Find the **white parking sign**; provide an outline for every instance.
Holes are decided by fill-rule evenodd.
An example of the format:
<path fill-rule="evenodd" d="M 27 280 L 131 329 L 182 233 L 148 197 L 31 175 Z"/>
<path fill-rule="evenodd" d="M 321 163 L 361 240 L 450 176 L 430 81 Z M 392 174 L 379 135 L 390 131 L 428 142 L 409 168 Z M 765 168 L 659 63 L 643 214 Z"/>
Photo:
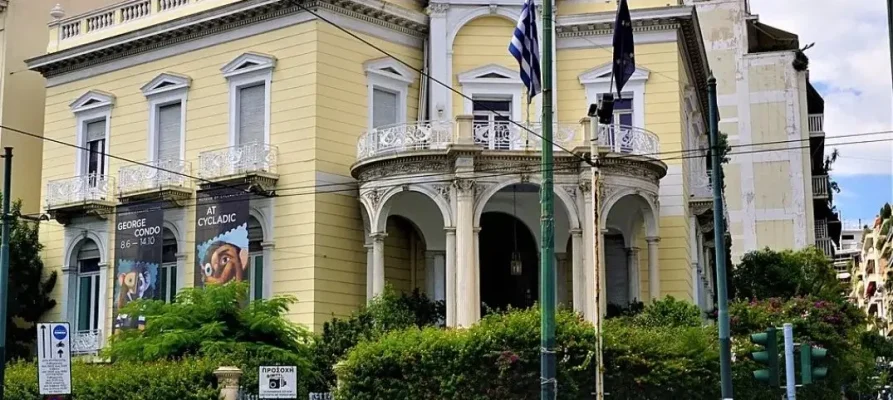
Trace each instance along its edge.
<path fill-rule="evenodd" d="M 260 399 L 295 399 L 297 396 L 297 375 L 295 366 L 260 366 L 258 378 Z"/>
<path fill-rule="evenodd" d="M 56 395 L 71 394 L 71 366 L 70 343 L 70 331 L 68 323 L 39 323 L 37 328 L 38 365 L 39 393 L 43 395 Z"/>

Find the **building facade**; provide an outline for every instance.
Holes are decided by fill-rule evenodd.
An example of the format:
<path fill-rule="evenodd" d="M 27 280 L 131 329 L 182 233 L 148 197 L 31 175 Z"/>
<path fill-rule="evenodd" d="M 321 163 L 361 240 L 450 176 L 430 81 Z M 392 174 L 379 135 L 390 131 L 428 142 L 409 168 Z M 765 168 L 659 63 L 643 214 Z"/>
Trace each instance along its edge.
<path fill-rule="evenodd" d="M 507 46 L 521 7 L 520 1 L 383 2 L 375 0 L 320 1 L 297 4 L 287 0 L 131 0 L 69 18 L 59 12 L 50 26 L 49 53 L 28 62 L 47 79 L 46 136 L 82 147 L 78 150 L 47 142 L 43 154 L 43 202 L 54 221 L 41 225 L 46 264 L 62 272 L 54 318 L 76 322 L 81 352 L 99 349 L 121 319 L 114 310 L 134 297 L 155 296 L 166 300 L 181 287 L 238 279 L 250 281 L 252 298 L 291 293 L 300 301 L 288 311 L 291 319 L 315 329 L 330 318 L 348 314 L 389 285 L 404 292 L 417 288 L 446 304 L 448 326 L 469 326 L 489 309 L 532 305 L 538 298 L 537 263 L 540 244 L 538 195 L 540 152 L 538 99 L 530 106 Z M 620 307 L 669 295 L 713 308 L 712 202 L 693 195 L 698 182 L 706 181 L 706 85 L 709 69 L 695 9 L 677 2 L 633 1 L 638 69 L 627 84 L 611 125 L 591 124 L 586 109 L 611 90 L 611 39 L 616 3 L 559 1 L 555 19 L 555 132 L 556 262 L 558 266 L 558 301 L 593 318 L 596 312 L 594 257 L 604 259 L 602 287 L 610 304 Z M 588 156 L 590 139 L 598 140 L 603 183 L 598 190 L 602 251 L 594 252 L 594 211 Z"/>
<path fill-rule="evenodd" d="M 825 162 L 823 120 L 824 106 L 822 98 L 809 82 L 808 59 L 803 53 L 797 36 L 760 22 L 758 16 L 751 12 L 748 0 L 689 0 L 698 9 L 711 66 L 718 79 L 718 100 L 721 116 L 720 131 L 728 135 L 728 142 L 733 147 L 730 164 L 724 169 L 732 240 L 732 259 L 736 264 L 746 252 L 768 247 L 774 249 L 797 249 L 815 245 L 831 257 L 840 240 L 840 219 L 831 207 L 832 188 Z"/>
<path fill-rule="evenodd" d="M 854 275 L 850 299 L 870 316 L 877 319 L 871 323 L 878 327 L 886 335 L 891 334 L 890 318 L 891 284 L 893 284 L 893 242 L 891 225 L 893 225 L 893 218 L 889 217 L 878 216 L 874 222 L 863 229 L 859 261 L 854 267 Z"/>

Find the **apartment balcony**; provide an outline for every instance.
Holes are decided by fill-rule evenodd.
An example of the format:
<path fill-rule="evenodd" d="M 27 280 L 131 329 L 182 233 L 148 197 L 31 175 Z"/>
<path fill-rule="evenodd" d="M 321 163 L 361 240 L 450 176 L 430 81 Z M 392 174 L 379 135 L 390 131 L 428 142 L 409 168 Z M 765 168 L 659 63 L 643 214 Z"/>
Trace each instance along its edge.
<path fill-rule="evenodd" d="M 115 187 L 114 178 L 110 176 L 97 174 L 89 174 L 70 178 L 48 181 L 45 199 L 47 212 L 60 223 L 67 224 L 73 216 L 82 215 L 91 215 L 103 218 L 112 212 L 115 206 L 114 193 Z"/>
<path fill-rule="evenodd" d="M 834 252 L 833 245 L 831 238 L 826 237 L 822 238 L 816 237 L 816 247 L 823 252 L 826 256 L 830 258 L 834 256 Z"/>
<path fill-rule="evenodd" d="M 193 193 L 191 174 L 191 163 L 183 160 L 170 159 L 172 160 L 158 160 L 149 162 L 144 165 L 137 164 L 125 166 L 119 169 L 118 176 L 118 195 L 122 202 L 153 200 L 161 200 L 179 202 L 191 198 Z"/>
<path fill-rule="evenodd" d="M 245 185 L 263 192 L 269 192 L 273 190 L 279 177 L 277 170 L 278 156 L 278 147 L 260 143 L 249 143 L 236 146 L 202 152 L 199 156 L 199 168 L 198 175 L 201 180 L 200 184 L 202 189 L 209 189 L 219 186 Z"/>
<path fill-rule="evenodd" d="M 827 175 L 816 175 L 812 177 L 813 197 L 815 199 L 827 199 L 829 195 L 829 179 Z"/>
<path fill-rule="evenodd" d="M 808 117 L 808 125 L 809 133 L 810 137 L 824 137 L 825 135 L 823 130 L 824 116 L 823 114 L 810 114 Z"/>
<path fill-rule="evenodd" d="M 71 343 L 71 352 L 75 355 L 80 355 L 97 354 L 101 348 L 101 343 L 102 337 L 101 330 L 89 330 L 83 331 L 74 332 Z"/>

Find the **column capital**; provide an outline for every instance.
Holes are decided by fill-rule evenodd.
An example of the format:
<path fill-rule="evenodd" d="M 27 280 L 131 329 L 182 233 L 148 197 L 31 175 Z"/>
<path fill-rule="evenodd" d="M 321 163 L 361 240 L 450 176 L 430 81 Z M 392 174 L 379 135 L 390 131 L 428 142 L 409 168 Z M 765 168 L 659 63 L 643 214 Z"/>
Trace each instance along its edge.
<path fill-rule="evenodd" d="M 472 230 L 474 234 L 479 234 L 481 232 L 482 228 L 480 227 L 474 227 Z"/>
<path fill-rule="evenodd" d="M 186 260 L 187 256 L 187 253 L 181 253 L 179 252 L 175 254 L 175 256 L 178 261 L 185 260 Z"/>
<path fill-rule="evenodd" d="M 660 236 L 649 236 L 645 238 L 647 243 L 652 244 L 656 244 L 660 242 L 661 238 Z"/>
<path fill-rule="evenodd" d="M 581 229 L 572 229 L 569 231 L 572 236 L 582 236 L 583 232 L 583 230 Z"/>
<path fill-rule="evenodd" d="M 450 3 L 437 3 L 431 2 L 428 7 L 428 12 L 429 16 L 434 17 L 441 17 L 445 16 L 450 6 Z"/>
<path fill-rule="evenodd" d="M 262 249 L 266 250 L 267 249 L 271 249 L 271 250 L 275 248 L 275 242 L 273 241 L 265 241 L 261 243 L 261 245 Z"/>
<path fill-rule="evenodd" d="M 377 233 L 373 233 L 368 236 L 374 241 L 382 241 L 389 235 L 385 232 L 379 232 Z"/>
<path fill-rule="evenodd" d="M 632 247 L 626 248 L 626 249 L 628 253 L 632 253 L 634 254 L 640 251 L 640 248 L 634 246 Z"/>
<path fill-rule="evenodd" d="M 471 179 L 457 179 L 453 181 L 453 184 L 456 188 L 458 192 L 457 195 L 460 197 L 473 198 L 475 193 L 476 182 Z"/>
<path fill-rule="evenodd" d="M 100 262 L 98 265 L 99 268 L 102 269 L 106 269 L 108 268 L 110 264 L 107 262 Z"/>
<path fill-rule="evenodd" d="M 64 265 L 61 270 L 63 274 L 76 273 L 77 271 L 77 266 L 68 265 Z"/>
<path fill-rule="evenodd" d="M 604 235 L 605 234 L 607 234 L 611 231 L 608 229 L 600 229 L 600 233 Z"/>
<path fill-rule="evenodd" d="M 446 234 L 449 235 L 455 235 L 456 233 L 456 228 L 454 227 L 445 227 L 444 229 Z"/>

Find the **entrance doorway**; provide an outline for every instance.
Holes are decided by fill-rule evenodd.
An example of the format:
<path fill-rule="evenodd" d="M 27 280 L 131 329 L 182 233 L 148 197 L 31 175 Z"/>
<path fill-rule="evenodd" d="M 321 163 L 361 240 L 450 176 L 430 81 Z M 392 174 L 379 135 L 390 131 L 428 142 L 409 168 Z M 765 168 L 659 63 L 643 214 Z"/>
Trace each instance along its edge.
<path fill-rule="evenodd" d="M 531 306 L 538 300 L 538 249 L 535 239 L 525 224 L 513 216 L 500 212 L 486 212 L 481 217 L 479 242 L 480 266 L 480 296 L 482 303 L 492 310 L 504 310 L 508 308 L 526 308 Z M 513 257 L 520 261 L 520 274 L 513 274 L 512 269 Z"/>

